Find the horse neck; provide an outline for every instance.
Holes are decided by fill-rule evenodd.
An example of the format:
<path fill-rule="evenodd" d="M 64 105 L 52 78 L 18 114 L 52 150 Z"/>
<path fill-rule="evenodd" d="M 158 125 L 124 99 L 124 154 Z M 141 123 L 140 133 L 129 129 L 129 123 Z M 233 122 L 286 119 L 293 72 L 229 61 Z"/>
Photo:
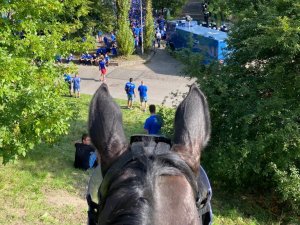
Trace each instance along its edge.
<path fill-rule="evenodd" d="M 154 215 L 155 225 L 203 225 L 199 218 L 195 202 L 195 199 L 193 191 L 189 183 L 184 176 L 159 176 L 156 181 L 154 199 Z"/>

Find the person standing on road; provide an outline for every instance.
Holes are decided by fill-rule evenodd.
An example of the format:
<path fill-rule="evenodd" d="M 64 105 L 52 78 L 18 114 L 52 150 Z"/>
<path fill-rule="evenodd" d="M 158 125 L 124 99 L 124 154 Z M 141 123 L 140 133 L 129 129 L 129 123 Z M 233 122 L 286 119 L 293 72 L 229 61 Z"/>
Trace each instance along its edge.
<path fill-rule="evenodd" d="M 133 82 L 133 78 L 131 78 L 128 80 L 130 81 L 125 84 L 125 89 L 128 99 L 128 103 L 127 105 L 128 109 L 132 109 L 133 101 L 136 96 L 135 91 L 135 84 Z"/>
<path fill-rule="evenodd" d="M 150 114 L 151 114 L 149 118 L 146 119 L 144 126 L 145 131 L 147 131 L 147 133 L 153 135 L 157 135 L 161 134 L 161 128 L 163 125 L 163 120 L 160 115 L 157 115 L 156 113 L 156 109 L 155 105 L 150 105 L 149 108 Z"/>
<path fill-rule="evenodd" d="M 103 56 L 101 56 L 99 63 L 99 70 L 101 74 L 100 77 L 100 81 L 105 82 L 105 77 L 107 70 L 106 71 L 106 67 L 105 63 L 106 64 Z"/>
<path fill-rule="evenodd" d="M 147 94 L 148 88 L 146 85 L 145 86 L 143 81 L 141 81 L 141 85 L 138 88 L 139 93 L 140 97 L 141 110 L 145 112 L 146 111 L 148 98 Z M 144 102 L 144 107 L 143 105 Z"/>

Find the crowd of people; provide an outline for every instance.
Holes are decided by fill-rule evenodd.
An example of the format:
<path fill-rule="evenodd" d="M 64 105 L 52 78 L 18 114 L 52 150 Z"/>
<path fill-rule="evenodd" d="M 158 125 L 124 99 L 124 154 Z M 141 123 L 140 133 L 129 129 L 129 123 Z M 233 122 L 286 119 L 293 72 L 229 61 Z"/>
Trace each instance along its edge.
<path fill-rule="evenodd" d="M 95 152 L 95 150 L 90 144 L 90 139 L 87 134 L 83 134 L 82 139 L 82 143 L 76 143 L 75 146 L 76 151 L 75 154 L 75 160 L 74 164 L 75 168 L 78 168 L 86 170 L 95 167 L 97 163 Z M 152 104 L 149 107 L 150 116 L 145 120 L 143 128 L 147 134 L 154 135 L 161 135 L 161 128 L 163 125 L 163 121 L 160 115 L 156 114 L 156 106 Z M 136 86 L 133 81 L 133 78 L 130 78 L 128 82 L 125 85 L 125 92 L 127 96 L 128 101 L 127 108 L 129 109 L 133 109 L 133 103 L 137 95 L 136 90 Z M 144 112 L 146 112 L 148 99 L 148 88 L 142 80 L 137 89 L 139 97 L 140 103 L 140 109 Z M 69 84 L 70 86 L 73 82 L 73 86 L 76 85 L 76 80 L 80 79 L 76 73 L 75 78 L 71 78 L 69 74 L 65 76 L 66 80 L 71 81 Z M 74 91 L 79 91 L 79 89 L 74 89 Z"/>

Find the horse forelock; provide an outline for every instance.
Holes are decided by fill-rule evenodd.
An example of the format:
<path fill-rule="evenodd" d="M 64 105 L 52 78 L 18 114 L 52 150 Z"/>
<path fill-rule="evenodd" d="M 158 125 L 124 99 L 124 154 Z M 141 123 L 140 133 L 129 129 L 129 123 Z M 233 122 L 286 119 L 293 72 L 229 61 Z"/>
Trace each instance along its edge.
<path fill-rule="evenodd" d="M 193 191 L 197 189 L 197 183 L 192 172 L 191 173 L 185 162 L 174 152 L 170 151 L 170 146 L 162 143 L 150 143 L 147 148 L 141 143 L 139 144 L 133 144 L 131 147 L 131 151 L 142 151 L 145 153 L 139 155 L 135 160 L 129 163 L 116 174 L 113 178 L 106 199 L 104 199 L 105 205 L 102 212 L 100 213 L 99 224 L 104 225 L 128 224 L 133 225 L 151 225 L 156 224 L 155 211 L 155 194 L 157 186 L 156 182 L 159 177 L 168 176 L 184 176 L 191 186 Z M 192 202 L 191 204 L 196 204 Z"/>

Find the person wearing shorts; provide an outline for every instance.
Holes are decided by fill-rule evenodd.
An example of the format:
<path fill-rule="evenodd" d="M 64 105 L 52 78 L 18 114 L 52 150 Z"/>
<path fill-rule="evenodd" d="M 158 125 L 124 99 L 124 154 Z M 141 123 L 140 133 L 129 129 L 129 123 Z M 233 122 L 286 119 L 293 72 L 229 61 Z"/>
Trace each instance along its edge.
<path fill-rule="evenodd" d="M 148 98 L 147 93 L 148 89 L 146 85 L 145 86 L 143 81 L 141 81 L 141 85 L 138 88 L 139 93 L 140 97 L 141 110 L 145 112 L 146 111 Z"/>
<path fill-rule="evenodd" d="M 135 95 L 136 97 L 135 92 L 135 84 L 131 81 L 133 81 L 133 78 L 131 78 L 128 80 L 130 81 L 125 84 L 125 89 L 128 99 L 128 106 L 127 104 L 128 109 L 132 109 L 133 102 Z"/>
<path fill-rule="evenodd" d="M 99 63 L 99 69 L 101 73 L 100 77 L 100 81 L 104 82 L 105 80 L 105 76 L 107 72 L 104 58 L 102 57 L 101 56 Z"/>
<path fill-rule="evenodd" d="M 81 80 L 79 76 L 77 75 L 79 74 L 75 74 L 75 76 L 73 80 L 72 79 L 73 85 L 73 89 L 75 97 L 76 99 L 76 97 L 79 98 L 80 96 L 80 84 Z"/>

